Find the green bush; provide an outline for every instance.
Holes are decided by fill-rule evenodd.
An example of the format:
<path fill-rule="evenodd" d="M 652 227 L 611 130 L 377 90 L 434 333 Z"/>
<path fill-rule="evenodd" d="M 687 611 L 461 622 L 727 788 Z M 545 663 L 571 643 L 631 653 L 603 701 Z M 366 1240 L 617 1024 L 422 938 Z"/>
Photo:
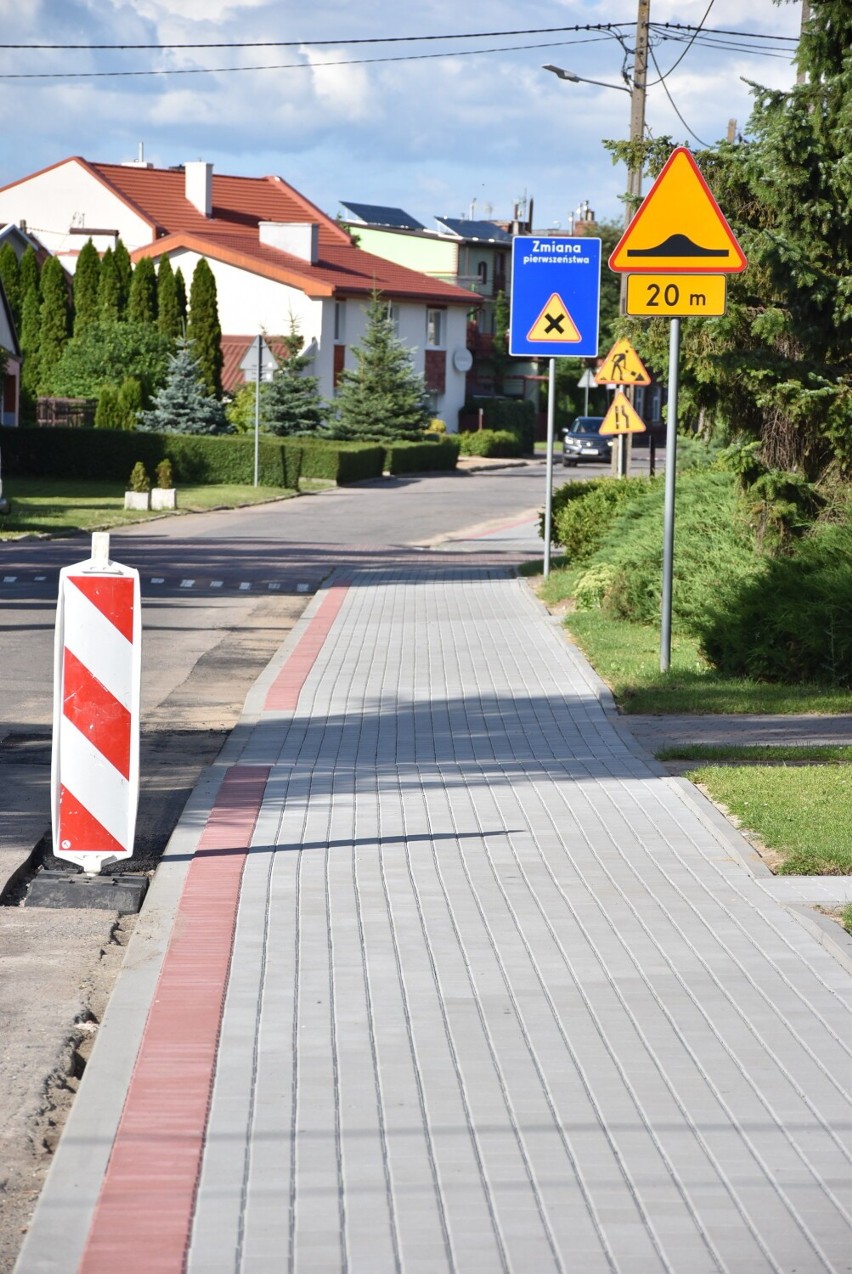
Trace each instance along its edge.
<path fill-rule="evenodd" d="M 143 463 L 139 461 L 134 464 L 127 483 L 127 489 L 135 493 L 145 493 L 149 492 L 151 488 L 151 484 L 149 476 Z"/>
<path fill-rule="evenodd" d="M 475 431 L 466 431 L 458 435 L 460 444 L 461 454 L 469 456 L 493 457 L 516 457 L 522 455 L 522 444 L 518 433 L 513 430 L 484 429 Z"/>
<path fill-rule="evenodd" d="M 852 687 L 852 526 L 848 525 L 817 525 L 808 536 L 796 543 L 789 556 L 762 559 L 759 570 L 728 582 L 723 604 L 695 618 L 694 628 L 708 657 L 721 671 L 781 682 L 813 681 Z"/>
<path fill-rule="evenodd" d="M 562 547 L 569 561 L 575 562 L 587 560 L 604 542 L 613 523 L 628 504 L 646 496 L 660 480 L 641 477 L 622 479 L 605 477 L 581 482 L 564 483 L 554 494 L 552 504 L 552 540 Z M 542 514 L 539 531 L 542 536 L 544 531 Z"/>
<path fill-rule="evenodd" d="M 440 436 L 436 434 L 434 439 L 422 442 L 402 442 L 394 443 L 385 450 L 385 470 L 394 475 L 409 473 L 442 471 L 454 469 L 457 464 L 459 453 L 459 445 L 457 436 Z"/>
<path fill-rule="evenodd" d="M 521 441 L 522 453 L 531 454 L 534 450 L 536 415 L 535 406 L 531 401 L 522 399 L 496 398 L 475 398 L 467 401 L 461 414 L 467 416 L 478 413 L 481 408 L 483 413 L 482 421 L 484 429 L 502 430 L 507 429 L 517 433 Z"/>

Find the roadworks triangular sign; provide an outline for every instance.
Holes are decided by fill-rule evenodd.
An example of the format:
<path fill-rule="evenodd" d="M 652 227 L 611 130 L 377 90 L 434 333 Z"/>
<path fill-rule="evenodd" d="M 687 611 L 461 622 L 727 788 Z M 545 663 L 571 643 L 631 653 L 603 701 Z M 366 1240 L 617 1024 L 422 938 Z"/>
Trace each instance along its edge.
<path fill-rule="evenodd" d="M 739 273 L 747 267 L 746 257 L 706 183 L 690 151 L 683 146 L 673 151 L 609 259 L 610 269 L 616 272 L 647 273 L 716 274 Z"/>
<path fill-rule="evenodd" d="M 582 337 L 564 303 L 555 291 L 551 296 L 527 334 L 527 341 L 539 341 L 569 343 L 581 342 Z"/>
<path fill-rule="evenodd" d="M 627 398 L 623 391 L 618 390 L 598 432 L 602 435 L 645 432 L 646 425 Z"/>
<path fill-rule="evenodd" d="M 650 385 L 651 378 L 640 357 L 627 338 L 621 338 L 616 342 L 595 374 L 595 381 L 599 384 L 613 383 L 619 385 Z"/>

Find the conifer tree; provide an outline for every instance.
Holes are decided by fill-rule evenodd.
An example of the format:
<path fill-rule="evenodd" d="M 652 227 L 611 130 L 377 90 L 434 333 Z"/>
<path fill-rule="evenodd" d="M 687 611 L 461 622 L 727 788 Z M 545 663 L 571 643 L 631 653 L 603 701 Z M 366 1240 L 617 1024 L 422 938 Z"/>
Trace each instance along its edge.
<path fill-rule="evenodd" d="M 223 360 L 215 278 L 206 259 L 202 257 L 196 265 L 191 282 L 187 328 L 187 339 L 191 342 L 194 356 L 197 361 L 202 379 L 209 393 L 221 398 L 222 389 L 221 378 Z"/>
<path fill-rule="evenodd" d="M 100 257 L 90 238 L 80 251 L 73 279 L 73 291 L 74 311 L 73 332 L 76 337 L 91 323 L 97 321 L 99 312 L 98 300 L 101 266 Z"/>
<path fill-rule="evenodd" d="M 50 256 L 45 263 L 41 276 L 42 298 L 40 312 L 39 367 L 38 385 L 49 389 L 51 375 L 62 354 L 70 332 L 70 310 L 68 286 L 68 277 L 57 257 Z"/>
<path fill-rule="evenodd" d="M 0 250 L 0 279 L 15 322 L 16 330 L 20 330 L 21 314 L 20 269 L 18 258 L 10 243 L 5 242 Z"/>
<path fill-rule="evenodd" d="M 335 404 L 337 413 L 328 430 L 333 437 L 352 439 L 416 439 L 421 437 L 428 424 L 429 414 L 423 378 L 414 371 L 409 351 L 397 337 L 385 301 L 375 292 L 367 309 L 367 325 L 362 344 L 353 350 L 357 364 L 356 369 L 343 371 Z"/>
<path fill-rule="evenodd" d="M 185 314 L 181 311 L 177 280 L 168 256 L 164 256 L 160 259 L 157 275 L 157 320 L 160 330 L 171 339 L 176 340 L 184 335 Z"/>
<path fill-rule="evenodd" d="M 122 316 L 121 287 L 113 249 L 107 248 L 101 259 L 98 295 L 98 315 L 100 321 L 109 322 L 118 322 Z"/>
<path fill-rule="evenodd" d="M 157 318 L 157 278 L 154 262 L 149 258 L 142 258 L 133 269 L 130 288 L 127 311 L 127 321 L 141 323 L 154 323 Z"/>
<path fill-rule="evenodd" d="M 186 285 L 183 273 L 180 267 L 174 270 L 175 289 L 178 309 L 180 314 L 182 325 L 182 330 L 181 335 L 185 334 L 186 325 L 188 310 L 188 305 Z"/>
<path fill-rule="evenodd" d="M 298 331 L 295 319 L 291 319 L 290 332 L 283 340 L 286 356 L 280 362 L 263 396 L 262 407 L 262 419 L 267 430 L 281 436 L 313 433 L 324 425 L 328 417 L 329 408 L 319 395 L 317 377 L 306 374 L 306 370 L 312 361 L 311 357 L 303 353 L 304 339 Z"/>
<path fill-rule="evenodd" d="M 28 246 L 23 255 L 20 262 L 20 272 L 19 276 L 20 286 L 21 308 L 28 292 L 32 289 L 39 290 L 40 284 L 40 268 L 35 251 L 32 246 Z"/>
<path fill-rule="evenodd" d="M 96 429 L 117 430 L 121 428 L 121 412 L 119 404 L 119 389 L 115 384 L 109 383 L 102 386 L 98 396 L 94 420 L 94 424 Z"/>
<path fill-rule="evenodd" d="M 175 354 L 170 358 L 166 382 L 154 396 L 150 410 L 140 412 L 137 418 L 137 428 L 144 431 L 190 434 L 208 434 L 226 432 L 228 427 L 222 403 L 214 396 L 209 394 L 189 340 L 180 340 Z"/>
<path fill-rule="evenodd" d="M 122 320 L 126 317 L 133 272 L 133 268 L 129 253 L 122 240 L 118 239 L 115 246 L 114 255 L 119 292 L 119 316 Z"/>
<path fill-rule="evenodd" d="M 39 383 L 39 354 L 41 323 L 40 319 L 41 301 L 40 289 L 37 278 L 34 286 L 30 286 L 23 299 L 21 327 L 19 333 L 19 341 L 22 353 L 21 390 L 24 401 L 24 415 L 30 415 L 34 407 Z"/>
<path fill-rule="evenodd" d="M 721 144 L 696 155 L 700 167 L 748 259 L 746 272 L 729 277 L 727 314 L 715 320 L 689 320 L 681 334 L 681 419 L 704 420 L 724 434 L 743 434 L 759 441 L 761 461 L 767 468 L 797 472 L 813 480 L 834 463 L 852 473 L 852 237 L 849 230 L 852 187 L 849 140 L 852 134 L 852 7 L 844 0 L 812 0 L 796 58 L 803 78 L 787 91 L 752 86 L 756 104 L 743 142 Z M 656 321 L 633 327 L 640 353 L 658 367 L 665 366 L 669 325 Z M 658 172 L 672 143 L 658 138 L 649 169 Z M 624 158 L 624 145 L 609 147 Z"/>

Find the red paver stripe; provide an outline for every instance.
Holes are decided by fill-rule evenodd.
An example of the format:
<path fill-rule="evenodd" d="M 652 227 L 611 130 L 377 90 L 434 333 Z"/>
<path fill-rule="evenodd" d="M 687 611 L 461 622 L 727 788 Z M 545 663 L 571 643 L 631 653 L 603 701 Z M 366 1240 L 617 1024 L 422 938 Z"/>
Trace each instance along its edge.
<path fill-rule="evenodd" d="M 268 692 L 264 704 L 264 710 L 294 711 L 297 706 L 299 694 L 338 613 L 348 590 L 348 585 L 336 585 L 328 589 L 328 595 L 321 604 L 303 636 L 296 645 Z"/>
<path fill-rule="evenodd" d="M 79 1272 L 85 1274 L 175 1274 L 184 1268 L 205 1134 L 244 863 L 269 776 L 268 766 L 234 766 L 226 774 L 188 872 L 169 943 Z"/>

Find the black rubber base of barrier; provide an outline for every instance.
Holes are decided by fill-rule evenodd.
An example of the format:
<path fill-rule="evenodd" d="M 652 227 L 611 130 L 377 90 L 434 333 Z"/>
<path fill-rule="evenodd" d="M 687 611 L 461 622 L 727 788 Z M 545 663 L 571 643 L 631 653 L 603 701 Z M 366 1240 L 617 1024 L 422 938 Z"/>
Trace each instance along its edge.
<path fill-rule="evenodd" d="M 121 914 L 134 914 L 139 912 L 148 886 L 148 880 L 145 876 L 69 874 L 64 871 L 41 871 L 34 877 L 24 902 L 25 906 L 60 908 L 93 908 L 115 911 Z"/>

